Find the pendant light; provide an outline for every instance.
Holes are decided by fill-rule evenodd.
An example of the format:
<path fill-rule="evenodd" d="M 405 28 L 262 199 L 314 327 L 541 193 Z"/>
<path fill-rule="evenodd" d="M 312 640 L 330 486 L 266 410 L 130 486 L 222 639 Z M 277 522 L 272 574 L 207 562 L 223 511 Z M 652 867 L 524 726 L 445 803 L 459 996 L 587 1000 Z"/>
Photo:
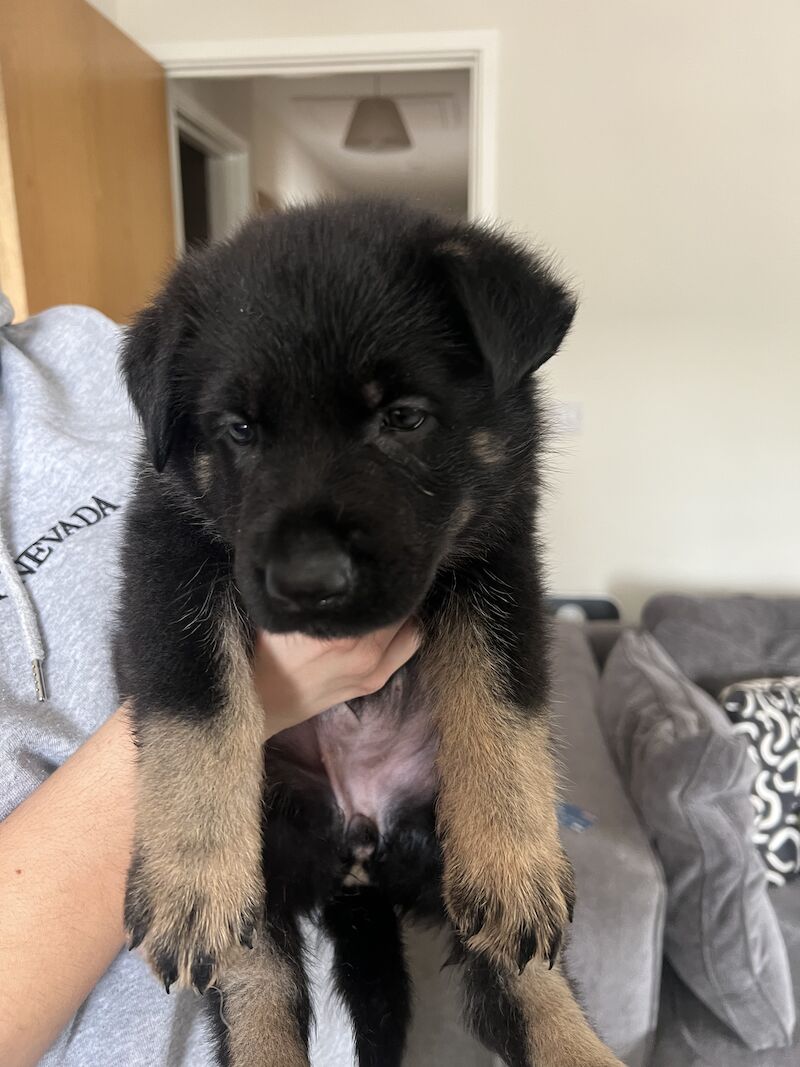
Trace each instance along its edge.
<path fill-rule="evenodd" d="M 359 99 L 355 105 L 344 142 L 344 147 L 352 151 L 373 152 L 385 152 L 403 150 L 411 148 L 411 141 L 403 119 L 396 103 L 391 97 L 380 96 L 380 79 L 376 74 L 374 84 L 374 95 Z"/>

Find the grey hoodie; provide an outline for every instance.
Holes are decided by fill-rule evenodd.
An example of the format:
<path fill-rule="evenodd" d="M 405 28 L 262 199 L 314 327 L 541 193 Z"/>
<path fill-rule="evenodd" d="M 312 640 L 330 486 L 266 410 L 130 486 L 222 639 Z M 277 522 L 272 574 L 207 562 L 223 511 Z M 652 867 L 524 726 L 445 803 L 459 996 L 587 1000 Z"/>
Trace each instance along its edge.
<path fill-rule="evenodd" d="M 4 817 L 80 745 L 118 707 L 108 647 L 117 580 L 117 552 L 122 517 L 131 487 L 132 456 L 139 443 L 138 428 L 115 368 L 120 329 L 98 312 L 78 307 L 57 307 L 15 326 L 10 305 L 0 294 L 0 713 L 0 818 Z M 198 997 L 185 991 L 167 996 L 137 954 L 122 952 L 42 1062 L 49 1067 L 204 1067 L 215 1062 Z M 407 1061 L 410 1067 L 485 1067 L 498 1062 L 462 1032 L 451 969 L 439 976 L 445 945 L 433 947 L 430 934 L 410 932 L 408 944 L 417 991 L 416 1021 L 410 1035 Z M 320 977 L 329 971 L 330 946 L 309 928 L 309 966 L 317 1027 L 312 1038 L 312 1067 L 353 1067 L 352 1034 L 342 1010 Z M 39 660 L 49 699 L 40 700 L 31 660 Z"/>
<path fill-rule="evenodd" d="M 115 368 L 119 328 L 98 312 L 76 307 L 55 308 L 13 327 L 11 306 L 0 296 L 0 551 L 21 577 L 29 612 L 12 591 L 7 568 L 0 568 L 0 818 L 7 814 L 94 731 L 117 706 L 108 640 L 116 589 L 116 552 L 125 503 L 130 490 L 131 459 L 139 434 Z M 142 960 L 123 951 L 42 1063 L 83 1067 L 113 1063 L 131 1067 L 200 1066 L 213 1063 L 198 1000 L 191 993 L 167 997 Z M 38 635 L 41 639 L 44 677 L 50 699 L 39 701 L 31 664 Z"/>

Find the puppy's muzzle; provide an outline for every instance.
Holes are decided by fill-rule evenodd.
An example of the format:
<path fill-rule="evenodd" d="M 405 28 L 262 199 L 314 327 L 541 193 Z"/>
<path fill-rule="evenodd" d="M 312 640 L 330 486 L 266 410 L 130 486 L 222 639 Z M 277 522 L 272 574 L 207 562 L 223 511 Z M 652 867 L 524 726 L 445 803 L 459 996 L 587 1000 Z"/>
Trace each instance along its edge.
<path fill-rule="evenodd" d="M 332 535 L 321 532 L 298 536 L 282 550 L 271 554 L 265 568 L 265 586 L 268 597 L 283 608 L 302 610 L 342 603 L 348 599 L 355 584 L 355 567 L 352 557 Z"/>

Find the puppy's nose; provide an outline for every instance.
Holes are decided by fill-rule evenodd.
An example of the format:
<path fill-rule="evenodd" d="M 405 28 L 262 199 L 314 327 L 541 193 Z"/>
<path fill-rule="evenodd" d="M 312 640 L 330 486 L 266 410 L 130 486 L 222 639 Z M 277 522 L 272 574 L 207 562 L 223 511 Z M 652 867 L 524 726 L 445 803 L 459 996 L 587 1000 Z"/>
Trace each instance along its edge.
<path fill-rule="evenodd" d="M 352 558 L 334 541 L 326 542 L 312 546 L 295 546 L 285 553 L 271 558 L 266 567 L 265 576 L 266 589 L 269 596 L 301 606 L 315 606 L 333 598 L 342 598 L 350 592 L 354 579 L 354 568 Z"/>

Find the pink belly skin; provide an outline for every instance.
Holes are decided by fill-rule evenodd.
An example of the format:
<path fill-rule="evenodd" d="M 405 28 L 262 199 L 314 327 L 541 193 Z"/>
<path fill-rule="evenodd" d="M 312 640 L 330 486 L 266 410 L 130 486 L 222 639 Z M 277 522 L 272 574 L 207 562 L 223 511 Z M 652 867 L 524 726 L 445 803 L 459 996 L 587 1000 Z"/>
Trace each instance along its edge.
<path fill-rule="evenodd" d="M 433 799 L 435 785 L 434 764 L 437 742 L 425 701 L 419 687 L 411 685 L 410 672 L 400 670 L 380 692 L 369 697 L 332 707 L 313 719 L 283 732 L 271 740 L 270 748 L 299 772 L 317 779 L 326 778 L 347 825 L 354 815 L 362 815 L 373 821 L 382 835 L 386 832 L 391 813 L 405 800 L 412 798 L 420 805 Z"/>

